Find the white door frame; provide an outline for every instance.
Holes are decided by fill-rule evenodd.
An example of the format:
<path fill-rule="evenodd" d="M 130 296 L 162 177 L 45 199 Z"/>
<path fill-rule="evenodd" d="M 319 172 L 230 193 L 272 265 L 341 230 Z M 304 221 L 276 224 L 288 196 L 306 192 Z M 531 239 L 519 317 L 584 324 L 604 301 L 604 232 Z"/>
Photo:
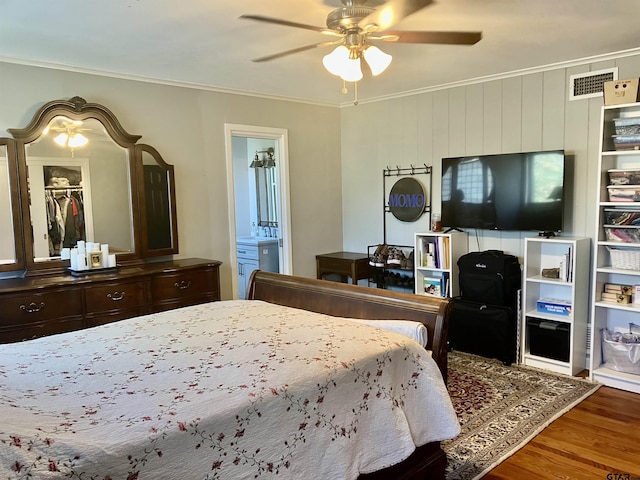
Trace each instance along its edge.
<path fill-rule="evenodd" d="M 278 203 L 279 208 L 278 217 L 278 230 L 282 239 L 279 249 L 279 261 L 280 273 L 292 274 L 291 226 L 290 217 L 290 193 L 288 173 L 289 169 L 288 144 L 288 130 L 279 128 L 225 123 L 225 147 L 229 212 L 229 225 L 232 280 L 232 294 L 234 299 L 238 297 L 238 274 L 237 270 L 235 204 L 235 191 L 233 165 L 232 138 L 237 137 L 268 139 L 275 141 L 275 157 L 278 164 L 278 190 L 279 194 Z"/>

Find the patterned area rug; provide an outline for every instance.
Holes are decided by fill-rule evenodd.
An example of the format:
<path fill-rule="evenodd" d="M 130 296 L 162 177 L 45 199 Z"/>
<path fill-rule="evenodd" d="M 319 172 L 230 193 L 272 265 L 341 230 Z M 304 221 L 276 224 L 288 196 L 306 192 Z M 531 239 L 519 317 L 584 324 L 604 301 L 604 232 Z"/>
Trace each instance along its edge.
<path fill-rule="evenodd" d="M 514 365 L 506 367 L 499 361 L 460 352 L 450 352 L 449 357 L 449 371 L 448 388 L 462 427 L 461 435 L 441 444 L 448 457 L 447 480 L 470 480 L 479 478 L 519 449 L 551 422 L 597 390 L 599 385 L 579 378 L 560 375 L 533 368 Z"/>

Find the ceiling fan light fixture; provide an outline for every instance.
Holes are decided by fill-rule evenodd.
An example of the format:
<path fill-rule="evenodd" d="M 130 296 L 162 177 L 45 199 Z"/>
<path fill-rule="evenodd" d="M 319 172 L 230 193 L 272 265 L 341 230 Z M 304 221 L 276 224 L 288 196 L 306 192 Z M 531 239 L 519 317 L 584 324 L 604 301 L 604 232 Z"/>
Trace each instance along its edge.
<path fill-rule="evenodd" d="M 55 143 L 62 147 L 77 148 L 85 146 L 89 142 L 88 138 L 80 133 L 74 133 L 68 134 L 63 132 L 58 135 L 53 139 Z"/>
<path fill-rule="evenodd" d="M 328 54 L 323 57 L 323 64 L 327 71 L 336 76 L 340 76 L 342 72 L 346 67 L 349 60 L 350 51 L 345 45 L 340 45 Z"/>
<path fill-rule="evenodd" d="M 68 137 L 69 136 L 65 133 L 61 133 L 58 135 L 53 139 L 55 143 L 62 147 L 65 147 L 67 143 Z"/>
<path fill-rule="evenodd" d="M 363 54 L 366 61 L 370 68 L 373 75 L 376 76 L 383 72 L 390 64 L 392 60 L 392 56 L 384 52 L 375 46 L 370 46 L 365 49 Z"/>
<path fill-rule="evenodd" d="M 340 73 L 340 77 L 344 80 L 350 82 L 357 82 L 363 78 L 363 74 L 361 68 L 360 58 L 359 58 L 347 60 L 348 61 L 343 68 L 342 72 Z"/>
<path fill-rule="evenodd" d="M 80 133 L 75 133 L 77 134 L 72 134 L 69 136 L 68 143 L 69 147 L 73 148 L 77 148 L 85 146 L 89 141 L 87 137 L 86 137 Z"/>

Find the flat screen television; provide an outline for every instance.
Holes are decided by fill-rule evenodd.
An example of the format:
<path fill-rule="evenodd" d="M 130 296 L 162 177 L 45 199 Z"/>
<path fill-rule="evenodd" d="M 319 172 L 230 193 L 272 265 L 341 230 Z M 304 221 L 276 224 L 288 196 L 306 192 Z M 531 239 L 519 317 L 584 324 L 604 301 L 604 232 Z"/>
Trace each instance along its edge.
<path fill-rule="evenodd" d="M 442 201 L 441 219 L 444 227 L 453 228 L 472 228 L 496 230 L 555 232 L 562 231 L 563 223 L 565 172 L 565 156 L 563 150 L 443 158 L 441 187 Z"/>

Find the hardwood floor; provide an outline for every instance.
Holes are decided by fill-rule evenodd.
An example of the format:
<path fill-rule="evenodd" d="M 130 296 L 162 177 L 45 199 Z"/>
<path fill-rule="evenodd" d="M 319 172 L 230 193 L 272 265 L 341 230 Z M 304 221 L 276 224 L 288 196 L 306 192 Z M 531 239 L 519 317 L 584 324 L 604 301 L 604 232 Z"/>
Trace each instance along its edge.
<path fill-rule="evenodd" d="M 640 480 L 640 395 L 602 386 L 592 395 L 551 424 L 524 447 L 483 477 L 482 480 L 584 480 Z"/>

